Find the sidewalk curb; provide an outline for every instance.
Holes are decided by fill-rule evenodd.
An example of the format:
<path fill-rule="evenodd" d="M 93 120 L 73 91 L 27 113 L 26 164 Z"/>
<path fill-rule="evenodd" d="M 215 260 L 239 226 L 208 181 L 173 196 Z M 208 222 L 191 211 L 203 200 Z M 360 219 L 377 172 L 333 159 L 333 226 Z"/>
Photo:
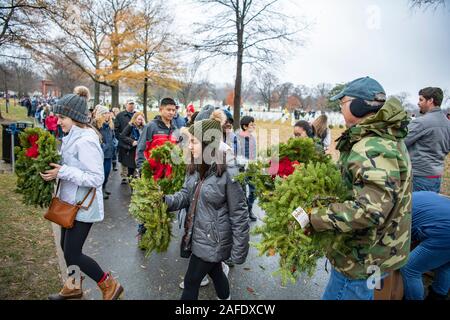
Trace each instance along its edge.
<path fill-rule="evenodd" d="M 59 267 L 62 281 L 63 285 L 67 279 L 67 274 L 66 270 L 67 270 L 63 252 L 60 246 L 60 229 L 59 229 L 57 224 L 53 223 L 51 223 L 54 239 L 56 250 L 56 255 L 57 253 Z"/>

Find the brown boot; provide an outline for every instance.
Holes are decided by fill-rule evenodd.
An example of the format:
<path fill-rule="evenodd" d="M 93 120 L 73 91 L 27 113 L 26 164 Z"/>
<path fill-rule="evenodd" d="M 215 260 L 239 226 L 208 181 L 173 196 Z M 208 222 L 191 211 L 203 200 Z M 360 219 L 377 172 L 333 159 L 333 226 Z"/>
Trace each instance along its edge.
<path fill-rule="evenodd" d="M 102 283 L 98 285 L 101 291 L 103 296 L 103 300 L 117 300 L 124 290 L 123 288 L 117 280 L 113 278 L 113 276 L 109 272 L 107 278 L 107 279 L 102 282 Z"/>
<path fill-rule="evenodd" d="M 49 300 L 58 300 L 77 299 L 81 298 L 83 295 L 82 284 L 83 279 L 84 281 L 84 277 L 80 277 L 80 284 L 78 288 L 76 285 L 75 278 L 73 277 L 68 277 L 63 287 L 59 293 L 50 295 L 48 297 Z"/>

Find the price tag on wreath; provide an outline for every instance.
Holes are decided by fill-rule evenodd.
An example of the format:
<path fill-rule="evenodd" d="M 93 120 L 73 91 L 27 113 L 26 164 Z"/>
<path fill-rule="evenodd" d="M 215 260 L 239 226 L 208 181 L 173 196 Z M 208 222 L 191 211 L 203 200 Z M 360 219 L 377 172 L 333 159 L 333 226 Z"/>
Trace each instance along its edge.
<path fill-rule="evenodd" d="M 295 209 L 291 214 L 297 221 L 301 226 L 303 230 L 309 223 L 310 222 L 308 214 L 307 214 L 303 208 L 299 207 Z"/>

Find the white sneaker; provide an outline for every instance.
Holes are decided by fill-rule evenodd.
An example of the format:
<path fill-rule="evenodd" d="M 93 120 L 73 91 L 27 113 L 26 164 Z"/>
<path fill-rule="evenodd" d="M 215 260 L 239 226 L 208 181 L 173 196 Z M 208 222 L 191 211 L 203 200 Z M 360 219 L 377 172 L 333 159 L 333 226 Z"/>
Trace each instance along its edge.
<path fill-rule="evenodd" d="M 203 287 L 208 285 L 209 284 L 209 280 L 207 276 L 205 276 L 202 280 L 200 286 Z M 184 281 L 182 281 L 179 285 L 180 288 L 183 289 L 184 289 Z"/>
<path fill-rule="evenodd" d="M 227 278 L 228 278 L 229 271 L 230 269 L 228 265 L 226 263 L 222 262 L 222 267 L 223 271 Z"/>

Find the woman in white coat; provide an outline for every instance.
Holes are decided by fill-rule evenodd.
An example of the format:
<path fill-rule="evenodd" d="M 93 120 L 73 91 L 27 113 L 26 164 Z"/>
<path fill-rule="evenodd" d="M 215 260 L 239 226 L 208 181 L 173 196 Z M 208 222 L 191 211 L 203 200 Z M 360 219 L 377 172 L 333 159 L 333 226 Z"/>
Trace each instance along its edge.
<path fill-rule="evenodd" d="M 103 152 L 100 145 L 100 137 L 97 133 L 89 124 L 87 100 L 89 99 L 89 90 L 84 87 L 77 87 L 73 94 L 68 94 L 59 100 L 53 111 L 58 116 L 58 123 L 66 135 L 62 140 L 61 154 L 62 158 L 62 164 L 49 164 L 54 168 L 40 174 L 46 182 L 58 178 L 60 183 L 59 198 L 64 201 L 73 204 L 80 202 L 90 192 L 83 206 L 87 206 L 94 196 L 93 200 L 88 209 L 79 209 L 73 228 L 61 228 L 61 245 L 69 272 L 68 278 L 63 288 L 58 294 L 49 296 L 50 300 L 61 300 L 77 298 L 81 298 L 83 293 L 81 285 L 82 277 L 74 271 L 78 269 L 96 282 L 101 290 L 104 300 L 111 300 L 118 299 L 124 289 L 111 274 L 103 271 L 96 261 L 82 253 L 82 249 L 93 223 L 102 221 L 104 217 L 102 186 L 104 180 L 103 157 Z"/>

